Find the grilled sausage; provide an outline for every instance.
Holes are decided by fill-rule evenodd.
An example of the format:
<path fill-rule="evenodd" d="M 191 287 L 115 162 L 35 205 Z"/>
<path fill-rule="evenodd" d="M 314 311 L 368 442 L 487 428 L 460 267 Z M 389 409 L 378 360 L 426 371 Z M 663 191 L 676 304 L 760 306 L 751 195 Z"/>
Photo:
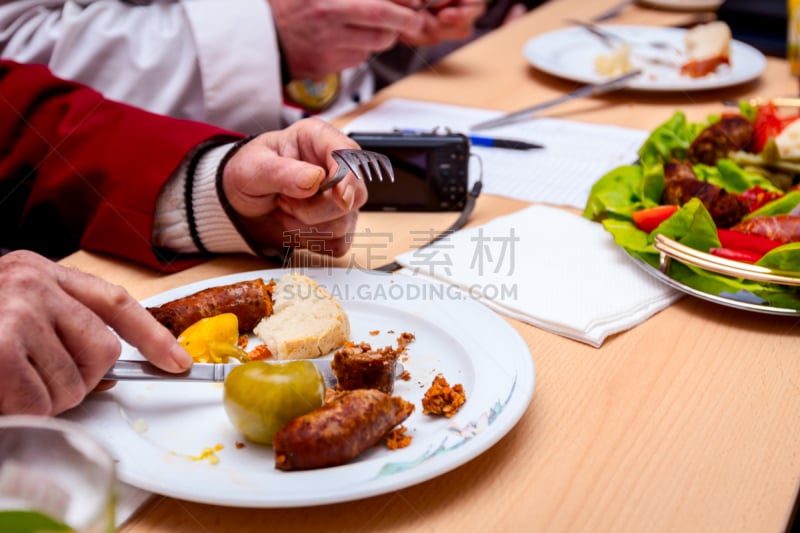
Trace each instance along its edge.
<path fill-rule="evenodd" d="M 340 465 L 350 461 L 375 444 L 394 427 L 406 419 L 414 411 L 414 405 L 397 396 L 393 397 L 375 389 L 359 389 L 342 393 L 330 402 L 307 414 L 294 419 L 280 429 L 273 437 L 273 446 L 275 454 L 275 467 L 281 471 L 303 470 Z"/>
<path fill-rule="evenodd" d="M 719 159 L 727 157 L 731 152 L 750 149 L 753 140 L 755 136 L 755 130 L 753 124 L 741 115 L 725 115 L 717 122 L 704 129 L 692 142 L 689 149 L 689 160 L 694 163 L 701 163 L 711 166 L 716 165 Z"/>
<path fill-rule="evenodd" d="M 272 314 L 272 288 L 275 282 L 265 283 L 261 278 L 222 286 L 209 288 L 185 297 L 168 302 L 158 307 L 147 308 L 150 313 L 162 324 L 170 330 L 176 337 L 188 327 L 201 319 L 224 313 L 233 313 L 237 316 L 240 332 L 244 333 L 252 330 L 261 319 Z"/>
<path fill-rule="evenodd" d="M 768 238 L 785 243 L 792 242 L 800 242 L 800 216 L 792 215 L 780 215 L 776 216 L 760 216 L 751 218 L 741 222 L 731 229 Z"/>
<path fill-rule="evenodd" d="M 337 379 L 337 390 L 341 391 L 359 389 L 376 389 L 391 395 L 394 387 L 397 359 L 400 352 L 388 346 L 380 349 L 373 349 L 369 343 L 363 342 L 358 344 L 348 344 L 334 354 L 331 367 Z"/>
<path fill-rule="evenodd" d="M 676 179 L 686 179 L 684 178 L 698 179 L 690 163 L 674 161 L 669 162 L 665 162 L 663 166 L 665 181 Z"/>
<path fill-rule="evenodd" d="M 728 228 L 740 221 L 745 212 L 744 208 L 738 196 L 728 193 L 725 189 L 704 181 L 689 177 L 681 177 L 665 180 L 665 185 L 661 200 L 661 204 L 674 205 L 682 205 L 695 197 L 701 200 L 711 215 L 716 225 L 721 228 Z"/>

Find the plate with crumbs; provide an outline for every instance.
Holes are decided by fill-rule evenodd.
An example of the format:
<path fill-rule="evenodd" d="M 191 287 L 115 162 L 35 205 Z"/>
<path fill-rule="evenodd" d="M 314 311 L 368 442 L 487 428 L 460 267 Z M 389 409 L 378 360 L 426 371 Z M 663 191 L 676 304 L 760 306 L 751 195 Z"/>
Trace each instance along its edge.
<path fill-rule="evenodd" d="M 80 406 L 61 416 L 82 424 L 107 446 L 117 461 L 119 478 L 130 485 L 162 495 L 206 504 L 256 508 L 298 507 L 350 501 L 406 488 L 448 472 L 476 458 L 504 437 L 527 411 L 534 391 L 535 371 L 531 350 L 509 322 L 454 287 L 425 279 L 374 272 L 329 268 L 302 270 L 340 300 L 351 322 L 351 340 L 379 347 L 395 344 L 402 332 L 415 334 L 401 360 L 411 379 L 396 381 L 394 393 L 415 404 L 414 413 L 403 423 L 412 439 L 409 446 L 394 451 L 383 445 L 373 447 L 347 464 L 323 469 L 287 472 L 275 469 L 272 448 L 247 442 L 228 421 L 222 404 L 223 386 L 218 383 L 189 383 L 169 381 L 120 381 L 110 390 L 90 395 Z M 462 384 L 468 399 L 452 418 L 423 415 L 420 399 L 439 373 L 451 384 Z M 206 280 L 176 288 L 143 301 L 145 306 L 155 306 L 206 288 L 258 278 L 277 279 L 288 270 L 278 269 L 243 273 Z M 124 344 L 122 359 L 142 359 L 136 349 Z"/>

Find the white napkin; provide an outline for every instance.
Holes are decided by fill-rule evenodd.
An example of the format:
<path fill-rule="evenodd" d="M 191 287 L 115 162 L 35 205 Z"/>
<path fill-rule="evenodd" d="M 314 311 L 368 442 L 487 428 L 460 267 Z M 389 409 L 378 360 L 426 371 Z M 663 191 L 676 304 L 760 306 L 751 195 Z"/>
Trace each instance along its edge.
<path fill-rule="evenodd" d="M 546 330 L 599 347 L 608 336 L 632 328 L 680 298 L 681 294 L 650 276 L 631 260 L 601 225 L 558 208 L 536 205 L 477 227 L 457 232 L 430 246 L 408 252 L 396 258 L 397 263 L 412 270 L 409 275 L 431 276 L 464 289 L 467 297 L 473 297 L 499 312 Z"/>
<path fill-rule="evenodd" d="M 133 516 L 150 498 L 154 494 L 121 482 L 119 482 L 115 518 L 116 527 L 119 529 L 130 520 Z"/>

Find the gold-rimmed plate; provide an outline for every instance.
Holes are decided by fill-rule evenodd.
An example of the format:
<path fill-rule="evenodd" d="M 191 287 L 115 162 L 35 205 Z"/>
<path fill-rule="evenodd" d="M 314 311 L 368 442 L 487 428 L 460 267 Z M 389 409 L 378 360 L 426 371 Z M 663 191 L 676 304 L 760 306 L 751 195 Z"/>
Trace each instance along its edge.
<path fill-rule="evenodd" d="M 672 277 L 670 271 L 673 261 L 676 261 L 712 272 L 733 278 L 750 280 L 759 283 L 772 283 L 790 286 L 800 286 L 800 272 L 777 271 L 758 266 L 719 257 L 687 247 L 663 235 L 656 235 L 654 245 L 660 254 L 659 267 L 657 268 L 640 258 L 629 254 L 636 264 L 660 281 L 687 294 L 715 303 L 738 309 L 768 314 L 791 316 L 800 314 L 800 309 L 789 308 L 772 305 L 750 291 L 724 292 L 713 294 L 685 284 Z"/>

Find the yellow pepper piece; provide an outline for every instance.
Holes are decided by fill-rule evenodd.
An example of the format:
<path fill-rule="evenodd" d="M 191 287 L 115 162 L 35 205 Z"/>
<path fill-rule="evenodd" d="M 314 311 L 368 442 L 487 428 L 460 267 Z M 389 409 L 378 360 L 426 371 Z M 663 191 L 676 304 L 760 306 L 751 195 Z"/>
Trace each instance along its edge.
<path fill-rule="evenodd" d="M 179 335 L 177 340 L 189 353 L 195 362 L 202 363 L 225 363 L 231 358 L 247 361 L 247 353 L 237 345 L 239 336 L 237 316 L 231 312 L 202 319 L 188 327 Z"/>

